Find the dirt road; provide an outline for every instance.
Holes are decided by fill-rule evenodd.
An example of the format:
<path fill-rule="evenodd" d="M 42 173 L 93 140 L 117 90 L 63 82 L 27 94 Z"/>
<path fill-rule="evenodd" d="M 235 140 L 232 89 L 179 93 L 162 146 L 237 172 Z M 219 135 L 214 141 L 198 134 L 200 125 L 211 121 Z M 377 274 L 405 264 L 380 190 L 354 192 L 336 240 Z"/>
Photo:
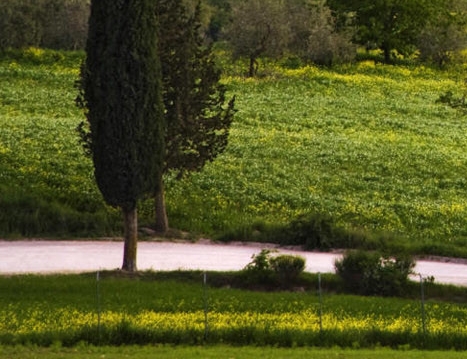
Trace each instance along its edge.
<path fill-rule="evenodd" d="M 0 274 L 79 272 L 94 271 L 120 268 L 122 259 L 123 247 L 122 242 L 116 241 L 0 241 Z M 138 246 L 138 269 L 143 270 L 150 269 L 159 270 L 195 269 L 206 270 L 240 270 L 251 261 L 251 256 L 257 253 L 263 248 L 259 245 L 219 244 L 206 243 L 146 242 L 140 242 Z M 421 260 L 416 265 L 415 271 L 424 277 L 433 276 L 436 282 L 467 286 L 467 264 Z M 306 258 L 306 271 L 313 272 L 334 272 L 334 260 L 340 257 L 340 254 L 307 252 L 280 249 L 279 252 L 300 255 Z"/>

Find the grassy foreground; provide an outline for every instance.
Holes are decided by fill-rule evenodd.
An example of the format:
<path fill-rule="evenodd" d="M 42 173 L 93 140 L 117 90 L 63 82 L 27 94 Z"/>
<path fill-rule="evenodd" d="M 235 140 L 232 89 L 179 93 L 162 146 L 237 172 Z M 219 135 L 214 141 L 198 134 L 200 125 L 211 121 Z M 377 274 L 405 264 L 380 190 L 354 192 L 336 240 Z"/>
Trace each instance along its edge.
<path fill-rule="evenodd" d="M 320 237 L 308 243 L 310 247 L 389 246 L 407 246 L 413 252 L 467 257 L 467 138 L 464 134 L 467 123 L 455 110 L 435 103 L 440 94 L 452 89 L 457 95 L 464 72 L 462 68 L 442 71 L 424 67 L 388 66 L 367 61 L 352 65 L 326 69 L 307 67 L 292 70 L 272 65 L 268 73 L 258 79 L 247 79 L 234 73 L 227 74 L 224 79 L 230 93 L 236 95 L 238 112 L 231 131 L 230 142 L 226 152 L 202 171 L 179 182 L 168 176 L 166 180 L 168 210 L 172 227 L 217 238 L 269 241 L 302 244 L 318 231 Z M 0 236 L 16 237 L 33 236 L 102 236 L 120 233 L 121 224 L 119 212 L 105 206 L 93 180 L 91 161 L 83 155 L 75 129 L 84 116 L 74 105 L 76 94 L 74 86 L 83 54 L 28 49 L 21 53 L 10 53 L 0 57 L 0 72 L 4 85 L 0 89 Z M 141 224 L 153 223 L 153 201 L 146 201 L 140 208 Z M 297 218 L 305 218 L 293 227 Z"/>
<path fill-rule="evenodd" d="M 96 347 L 82 346 L 74 348 L 48 348 L 26 347 L 0 347 L 0 355 L 7 359 L 76 359 L 100 359 L 105 357 L 115 359 L 131 358 L 138 359 L 149 359 L 162 357 L 168 359 L 196 358 L 211 359 L 249 359 L 253 358 L 276 359 L 332 359 L 336 358 L 345 359 L 394 359 L 403 357 L 405 359 L 456 359 L 465 358 L 465 352 L 445 351 L 397 351 L 385 349 L 365 350 L 324 349 L 308 348 L 297 348 L 289 349 L 285 348 L 212 346 L 199 347 L 171 346 L 144 346 Z"/>
<path fill-rule="evenodd" d="M 43 347 L 74 347 L 81 344 L 109 346 L 118 345 L 157 345 L 162 344 L 195 346 L 224 344 L 229 345 L 270 347 L 375 348 L 449 350 L 467 350 L 467 308 L 464 304 L 435 301 L 430 290 L 426 291 L 427 301 L 422 310 L 419 300 L 338 295 L 324 292 L 321 296 L 314 289 L 303 292 L 256 292 L 226 288 L 203 287 L 202 272 L 191 272 L 182 280 L 171 279 L 164 273 L 146 273 L 130 277 L 114 272 L 104 272 L 97 281 L 96 274 L 73 275 L 0 277 L 0 345 L 29 345 Z"/>

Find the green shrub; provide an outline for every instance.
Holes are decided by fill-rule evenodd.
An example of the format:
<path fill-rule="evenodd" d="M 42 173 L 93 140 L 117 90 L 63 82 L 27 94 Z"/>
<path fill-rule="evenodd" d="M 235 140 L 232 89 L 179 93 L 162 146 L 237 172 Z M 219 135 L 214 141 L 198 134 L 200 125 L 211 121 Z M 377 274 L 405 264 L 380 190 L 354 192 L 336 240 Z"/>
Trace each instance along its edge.
<path fill-rule="evenodd" d="M 304 271 L 306 262 L 304 258 L 299 256 L 289 255 L 280 255 L 270 259 L 269 262 L 272 269 L 278 276 L 281 281 L 293 281 Z"/>
<path fill-rule="evenodd" d="M 271 254 L 275 252 L 275 250 L 264 249 L 259 253 L 252 256 L 252 261 L 245 267 L 244 272 L 245 275 L 249 284 L 257 284 L 274 286 L 278 284 L 283 285 L 293 284 L 298 277 L 305 269 L 305 259 L 299 256 L 289 255 L 282 255 L 272 256 Z"/>
<path fill-rule="evenodd" d="M 262 249 L 260 253 L 252 255 L 252 261 L 246 266 L 242 272 L 242 280 L 246 287 L 252 287 L 256 288 L 265 286 L 268 287 L 275 286 L 276 282 L 273 271 L 272 272 L 270 262 L 272 250 Z"/>
<path fill-rule="evenodd" d="M 352 231 L 341 228 L 331 216 L 325 214 L 315 213 L 299 216 L 283 227 L 275 228 L 275 233 L 270 233 L 268 237 L 268 241 L 284 245 L 301 245 L 307 250 L 320 250 L 325 251 L 334 248 L 352 248 L 363 247 L 367 248 L 371 240 L 367 233 Z"/>
<path fill-rule="evenodd" d="M 253 240 L 264 242 L 276 243 L 282 245 L 298 245 L 302 246 L 306 249 L 315 249 L 326 250 L 333 247 L 336 242 L 341 236 L 339 230 L 329 216 L 318 214 L 301 215 L 286 225 L 266 226 L 253 228 L 249 237 L 254 237 Z"/>
<path fill-rule="evenodd" d="M 252 255 L 252 260 L 245 268 L 245 270 L 250 271 L 266 271 L 271 269 L 270 264 L 270 254 L 274 252 L 271 250 L 266 249 L 262 249 L 260 253 Z"/>
<path fill-rule="evenodd" d="M 344 281 L 346 289 L 353 293 L 367 295 L 398 296 L 402 294 L 407 287 L 409 275 L 413 273 L 413 269 L 415 265 L 413 258 L 407 255 L 389 256 L 385 256 L 378 252 L 367 252 L 359 250 L 347 252 L 342 259 L 336 260 L 335 264 L 336 272 Z"/>

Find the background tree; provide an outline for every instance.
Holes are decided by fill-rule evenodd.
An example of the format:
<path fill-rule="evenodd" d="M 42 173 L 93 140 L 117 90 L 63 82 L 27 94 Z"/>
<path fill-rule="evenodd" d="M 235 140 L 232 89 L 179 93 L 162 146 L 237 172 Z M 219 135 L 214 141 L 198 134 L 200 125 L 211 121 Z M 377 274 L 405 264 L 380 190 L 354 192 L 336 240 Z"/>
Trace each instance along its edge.
<path fill-rule="evenodd" d="M 166 121 L 168 125 L 165 138 L 166 144 L 164 173 L 175 172 L 180 179 L 186 172 L 200 170 L 206 163 L 215 159 L 226 147 L 230 125 L 234 114 L 234 103 L 233 99 L 226 105 L 224 86 L 220 84 L 221 73 L 216 66 L 211 48 L 203 45 L 201 29 L 199 5 L 190 17 L 182 0 L 159 0 L 158 10 L 161 28 L 160 37 L 160 57 L 162 66 L 163 94 Z M 165 205 L 163 179 L 160 175 L 155 195 L 156 227 L 157 232 L 166 232 L 168 228 L 168 220 Z"/>
<path fill-rule="evenodd" d="M 85 45 L 87 33 L 87 25 L 89 14 L 89 0 L 2 0 L 0 3 L 0 49 L 13 48 L 24 48 L 29 46 L 50 48 L 55 49 L 83 49 Z"/>
<path fill-rule="evenodd" d="M 71 50 L 84 49 L 87 35 L 87 29 L 89 14 L 89 0 L 42 0 L 44 3 L 44 14 L 42 23 L 43 31 L 41 46 L 46 48 Z"/>
<path fill-rule="evenodd" d="M 41 34 L 41 27 L 39 22 L 40 18 L 40 9 L 43 1 L 39 1 L 39 3 L 35 5 L 29 0 L 2 0 L 0 3 L 0 49 L 15 48 L 20 48 L 30 46 L 37 46 L 40 44 Z"/>
<path fill-rule="evenodd" d="M 161 98 L 161 74 L 157 46 L 158 22 L 156 16 L 155 2 L 151 0 L 92 0 L 86 53 L 87 57 L 81 71 L 79 103 L 85 107 L 89 132 L 84 131 L 84 123 L 81 127 L 83 139 L 91 151 L 94 167 L 96 182 L 107 204 L 122 208 L 124 220 L 124 254 L 122 269 L 130 271 L 136 271 L 137 229 L 137 201 L 145 195 L 153 193 L 157 179 L 162 171 L 164 138 L 164 123 Z"/>
<path fill-rule="evenodd" d="M 465 49 L 467 42 L 467 35 L 466 31 L 467 19 L 467 5 L 465 1 L 460 1 L 455 0 L 451 1 L 445 1 L 445 7 L 434 9 L 436 16 L 431 16 L 430 20 L 423 30 L 419 33 L 417 45 L 420 52 L 420 58 L 424 61 L 431 61 L 441 66 L 451 61 L 459 51 Z"/>
<path fill-rule="evenodd" d="M 231 22 L 226 26 L 224 34 L 232 49 L 234 58 L 245 56 L 249 58 L 249 69 L 248 74 L 251 78 L 256 74 L 258 64 L 257 59 L 261 56 L 265 56 L 276 58 L 285 52 L 291 35 L 286 4 L 283 0 L 238 0 L 231 2 L 232 9 L 231 18 Z"/>
<path fill-rule="evenodd" d="M 290 53 L 296 55 L 305 60 L 320 65 L 331 65 L 335 63 L 346 62 L 350 62 L 355 58 L 356 52 L 356 47 L 352 42 L 352 34 L 346 27 L 337 32 L 336 20 L 332 13 L 331 9 L 325 5 L 325 1 L 307 0 L 288 0 L 288 8 L 290 19 L 292 37 L 289 47 Z"/>
<path fill-rule="evenodd" d="M 211 9 L 211 15 L 209 24 L 208 29 L 208 34 L 209 38 L 215 41 L 219 40 L 224 26 L 228 23 L 231 11 L 231 6 L 229 0 L 206 0 Z"/>
<path fill-rule="evenodd" d="M 355 39 L 357 43 L 367 46 L 374 46 L 382 50 L 384 54 L 384 59 L 387 64 L 392 60 L 391 54 L 394 50 L 401 54 L 406 55 L 413 53 L 416 49 L 417 38 L 420 32 L 425 26 L 434 13 L 433 10 L 442 7 L 442 0 L 413 0 L 409 1 L 403 0 L 328 0 L 328 4 L 332 9 L 340 14 L 340 18 L 349 18 L 349 13 L 354 19 L 357 27 L 357 31 Z"/>

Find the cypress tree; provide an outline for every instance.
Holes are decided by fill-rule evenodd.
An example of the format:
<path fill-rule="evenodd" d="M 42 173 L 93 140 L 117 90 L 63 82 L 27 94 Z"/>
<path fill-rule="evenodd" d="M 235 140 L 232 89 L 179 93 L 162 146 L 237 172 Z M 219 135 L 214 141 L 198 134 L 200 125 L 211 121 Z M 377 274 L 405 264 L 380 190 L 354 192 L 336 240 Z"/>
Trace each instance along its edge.
<path fill-rule="evenodd" d="M 163 98 L 167 127 L 165 139 L 166 145 L 164 172 L 176 172 L 179 178 L 188 172 L 201 170 L 207 162 L 212 161 L 226 148 L 229 130 L 234 114 L 234 98 L 227 102 L 225 96 L 226 88 L 220 83 L 221 73 L 215 63 L 211 48 L 204 45 L 200 30 L 200 5 L 197 6 L 194 14 L 189 16 L 182 0 L 158 0 L 158 9 L 161 29 L 160 38 L 160 55 L 162 68 Z M 165 206 L 162 175 L 155 193 L 156 231 L 165 233 L 168 229 L 168 222 Z"/>
<path fill-rule="evenodd" d="M 92 0 L 85 62 L 83 65 L 79 82 L 80 92 L 78 101 L 85 109 L 87 122 L 80 125 L 82 138 L 92 157 L 96 182 L 105 200 L 108 204 L 122 209 L 124 220 L 124 254 L 122 270 L 136 271 L 137 229 L 137 203 L 139 199 L 154 192 L 163 165 L 165 125 L 161 92 L 161 72 L 158 51 L 158 24 L 155 0 Z"/>

